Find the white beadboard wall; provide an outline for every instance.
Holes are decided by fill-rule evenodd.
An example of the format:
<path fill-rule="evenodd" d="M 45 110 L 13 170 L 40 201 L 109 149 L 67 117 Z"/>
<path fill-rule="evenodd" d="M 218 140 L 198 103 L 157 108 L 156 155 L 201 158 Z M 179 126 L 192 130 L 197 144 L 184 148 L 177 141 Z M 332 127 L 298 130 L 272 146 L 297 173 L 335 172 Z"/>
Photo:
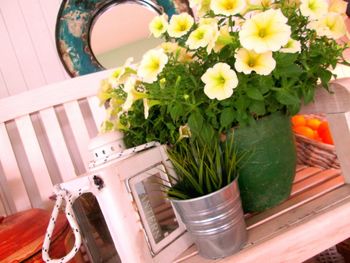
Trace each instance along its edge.
<path fill-rule="evenodd" d="M 45 85 L 63 80 L 70 77 L 65 71 L 57 54 L 55 42 L 55 26 L 57 14 L 62 0 L 0 0 L 0 98 L 13 95 Z"/>

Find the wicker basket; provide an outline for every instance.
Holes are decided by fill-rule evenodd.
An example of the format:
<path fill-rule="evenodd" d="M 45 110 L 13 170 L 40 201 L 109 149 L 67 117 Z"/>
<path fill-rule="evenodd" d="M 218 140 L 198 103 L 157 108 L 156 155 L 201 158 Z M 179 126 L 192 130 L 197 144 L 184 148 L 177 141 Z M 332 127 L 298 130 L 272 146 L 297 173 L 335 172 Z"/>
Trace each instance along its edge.
<path fill-rule="evenodd" d="M 306 137 L 299 134 L 295 134 L 297 150 L 298 164 L 302 164 L 310 166 L 319 167 L 325 169 L 333 168 L 337 169 L 341 168 L 335 151 L 335 146 L 317 141 Z M 321 120 L 325 120 L 325 115 L 306 115 L 306 118 L 317 118 Z"/>

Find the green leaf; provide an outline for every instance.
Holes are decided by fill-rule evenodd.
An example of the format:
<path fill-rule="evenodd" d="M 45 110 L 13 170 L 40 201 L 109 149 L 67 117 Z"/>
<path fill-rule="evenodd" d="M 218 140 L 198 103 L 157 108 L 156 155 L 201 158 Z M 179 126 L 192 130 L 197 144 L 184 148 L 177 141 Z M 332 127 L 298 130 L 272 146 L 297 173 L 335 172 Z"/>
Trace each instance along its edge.
<path fill-rule="evenodd" d="M 173 120 L 173 121 L 177 121 L 179 118 L 180 117 L 184 114 L 185 111 L 183 105 L 182 105 L 178 103 L 177 103 L 171 107 L 169 107 L 169 111 L 170 115 Z"/>
<path fill-rule="evenodd" d="M 203 117 L 200 112 L 196 111 L 194 111 L 190 116 L 188 120 L 188 124 L 190 128 L 193 135 L 199 135 L 202 129 L 204 120 Z"/>
<path fill-rule="evenodd" d="M 253 101 L 250 105 L 249 107 L 250 111 L 257 114 L 258 115 L 264 115 L 266 112 L 265 103 L 261 101 Z"/>
<path fill-rule="evenodd" d="M 235 113 L 234 109 L 230 107 L 226 108 L 224 108 L 221 113 L 220 118 L 220 122 L 221 126 L 228 128 L 232 123 L 234 119 Z"/>
<path fill-rule="evenodd" d="M 332 76 L 332 73 L 328 70 L 322 69 L 322 67 L 319 71 L 319 75 L 323 86 L 326 88 L 328 88 L 328 83 L 330 80 Z"/>
<path fill-rule="evenodd" d="M 264 99 L 263 95 L 261 93 L 257 88 L 253 87 L 249 87 L 246 91 L 248 97 L 254 100 L 263 101 Z"/>
<path fill-rule="evenodd" d="M 288 105 L 299 104 L 300 102 L 300 100 L 297 95 L 289 91 L 290 90 L 279 88 L 281 89 L 275 89 L 276 94 L 276 98 L 281 104 Z"/>

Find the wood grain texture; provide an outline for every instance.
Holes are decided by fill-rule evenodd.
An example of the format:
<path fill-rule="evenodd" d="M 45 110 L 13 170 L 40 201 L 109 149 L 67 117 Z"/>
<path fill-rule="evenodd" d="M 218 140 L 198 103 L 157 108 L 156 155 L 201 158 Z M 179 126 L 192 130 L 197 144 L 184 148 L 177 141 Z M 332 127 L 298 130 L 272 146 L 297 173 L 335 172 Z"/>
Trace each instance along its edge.
<path fill-rule="evenodd" d="M 44 78 L 45 84 L 56 82 L 63 80 L 66 78 L 63 73 L 61 63 L 57 58 L 57 54 L 55 42 L 52 41 L 52 33 L 49 29 L 46 23 L 44 15 L 45 13 L 41 5 L 41 2 L 37 0 L 20 0 L 19 3 L 20 10 L 23 15 L 24 21 L 30 37 L 36 55 L 36 59 L 38 62 Z M 40 86 L 31 86 L 30 84 L 29 89 L 37 88 Z M 53 7 L 57 8 L 54 4 Z"/>
<path fill-rule="evenodd" d="M 349 105 L 350 97 L 350 78 L 345 78 L 341 79 L 337 79 L 330 84 L 330 88 L 331 93 L 326 90 L 322 88 L 317 89 L 315 94 L 314 103 L 311 103 L 302 107 L 301 112 L 303 114 L 329 113 L 331 114 L 338 113 L 342 113 L 350 111 L 350 103 Z"/>
<path fill-rule="evenodd" d="M 32 124 L 29 116 L 23 116 L 16 119 L 16 124 L 25 150 L 36 185 L 39 191 L 41 202 L 42 202 L 41 207 L 45 207 L 49 201 L 49 197 L 53 194 L 53 185 L 44 159 Z"/>
<path fill-rule="evenodd" d="M 224 263 L 243 262 L 274 262 L 278 263 L 283 262 L 301 262 L 331 246 L 341 241 L 350 235 L 350 231 L 347 218 L 350 214 L 350 185 L 344 185 L 343 179 L 338 171 L 330 170 L 332 171 L 324 171 L 319 173 L 333 173 L 337 172 L 337 175 L 323 184 L 315 186 L 311 184 L 310 189 L 302 194 L 297 194 L 289 200 L 282 204 L 274 208 L 260 214 L 254 215 L 247 219 L 248 231 L 248 241 L 245 247 L 239 252 L 226 258 L 217 260 L 209 260 L 196 255 L 196 251 L 193 247 L 184 253 L 182 260 L 180 257 L 177 262 L 195 263 L 216 262 Z M 327 185 L 327 190 L 323 187 Z"/>
<path fill-rule="evenodd" d="M 342 114 L 328 114 L 327 117 L 329 121 L 330 125 L 331 132 L 335 143 L 335 148 L 345 180 L 348 183 L 350 183 L 350 125 L 350 112 Z"/>
<path fill-rule="evenodd" d="M 41 87 L 30 91 L 24 92 L 15 96 L 0 99 L 0 122 L 4 122 L 22 115 L 28 114 L 40 110 L 60 104 L 70 101 L 78 100 L 78 99 L 96 95 L 101 80 L 109 75 L 112 70 L 105 70 L 97 73 L 71 79 Z M 14 105 L 21 105 L 21 107 L 14 107 Z"/>
<path fill-rule="evenodd" d="M 71 159 L 60 125 L 54 109 L 52 108 L 48 108 L 39 112 L 45 129 L 46 135 L 47 133 L 49 143 L 59 170 L 62 180 L 65 181 L 72 179 L 76 177 L 74 166 Z"/>
<path fill-rule="evenodd" d="M 0 125 L 0 143 L 1 147 L 0 154 L 0 159 L 2 167 L 6 181 L 6 187 L 8 188 L 10 196 L 6 196 L 9 202 L 15 204 L 11 209 L 12 213 L 30 208 L 31 206 L 27 191 L 24 184 L 17 162 L 5 125 L 2 122 Z"/>
<path fill-rule="evenodd" d="M 25 91 L 28 89 L 27 84 L 22 73 L 22 70 L 20 66 L 20 63 L 15 52 L 13 45 L 11 41 L 8 29 L 5 23 L 5 18 L 1 8 L 0 9 L 0 34 L 1 38 L 0 45 L 0 70 L 2 75 L 3 81 L 5 85 L 1 87 L 2 89 L 2 94 L 8 93 L 8 95 L 12 95 L 20 93 Z"/>
<path fill-rule="evenodd" d="M 28 26 L 25 21 L 23 13 L 21 7 L 17 1 L 6 1 L 0 6 L 13 49 L 16 55 L 18 62 L 21 71 L 14 71 L 10 74 L 22 74 L 25 80 L 28 89 L 32 88 L 36 88 L 46 84 L 42 70 L 38 58 L 38 54 L 34 48 L 33 44 L 35 40 L 30 37 L 29 31 L 30 23 Z M 6 61 L 6 63 L 9 67 L 10 61 Z"/>

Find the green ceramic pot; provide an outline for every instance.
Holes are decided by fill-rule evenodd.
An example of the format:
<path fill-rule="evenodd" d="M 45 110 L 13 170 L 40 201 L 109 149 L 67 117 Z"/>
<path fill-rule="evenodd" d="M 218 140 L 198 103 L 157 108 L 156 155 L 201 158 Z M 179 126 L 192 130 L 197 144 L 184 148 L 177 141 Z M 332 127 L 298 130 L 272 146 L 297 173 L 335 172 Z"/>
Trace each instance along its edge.
<path fill-rule="evenodd" d="M 274 206 L 280 203 L 289 197 L 296 170 L 296 149 L 294 141 L 294 136 L 291 127 L 290 117 L 280 113 L 276 113 L 258 120 L 253 126 L 236 128 L 234 133 L 238 151 L 248 152 L 248 158 L 244 166 L 239 173 L 239 184 L 241 195 L 243 208 L 245 212 L 254 212 L 261 211 Z"/>

